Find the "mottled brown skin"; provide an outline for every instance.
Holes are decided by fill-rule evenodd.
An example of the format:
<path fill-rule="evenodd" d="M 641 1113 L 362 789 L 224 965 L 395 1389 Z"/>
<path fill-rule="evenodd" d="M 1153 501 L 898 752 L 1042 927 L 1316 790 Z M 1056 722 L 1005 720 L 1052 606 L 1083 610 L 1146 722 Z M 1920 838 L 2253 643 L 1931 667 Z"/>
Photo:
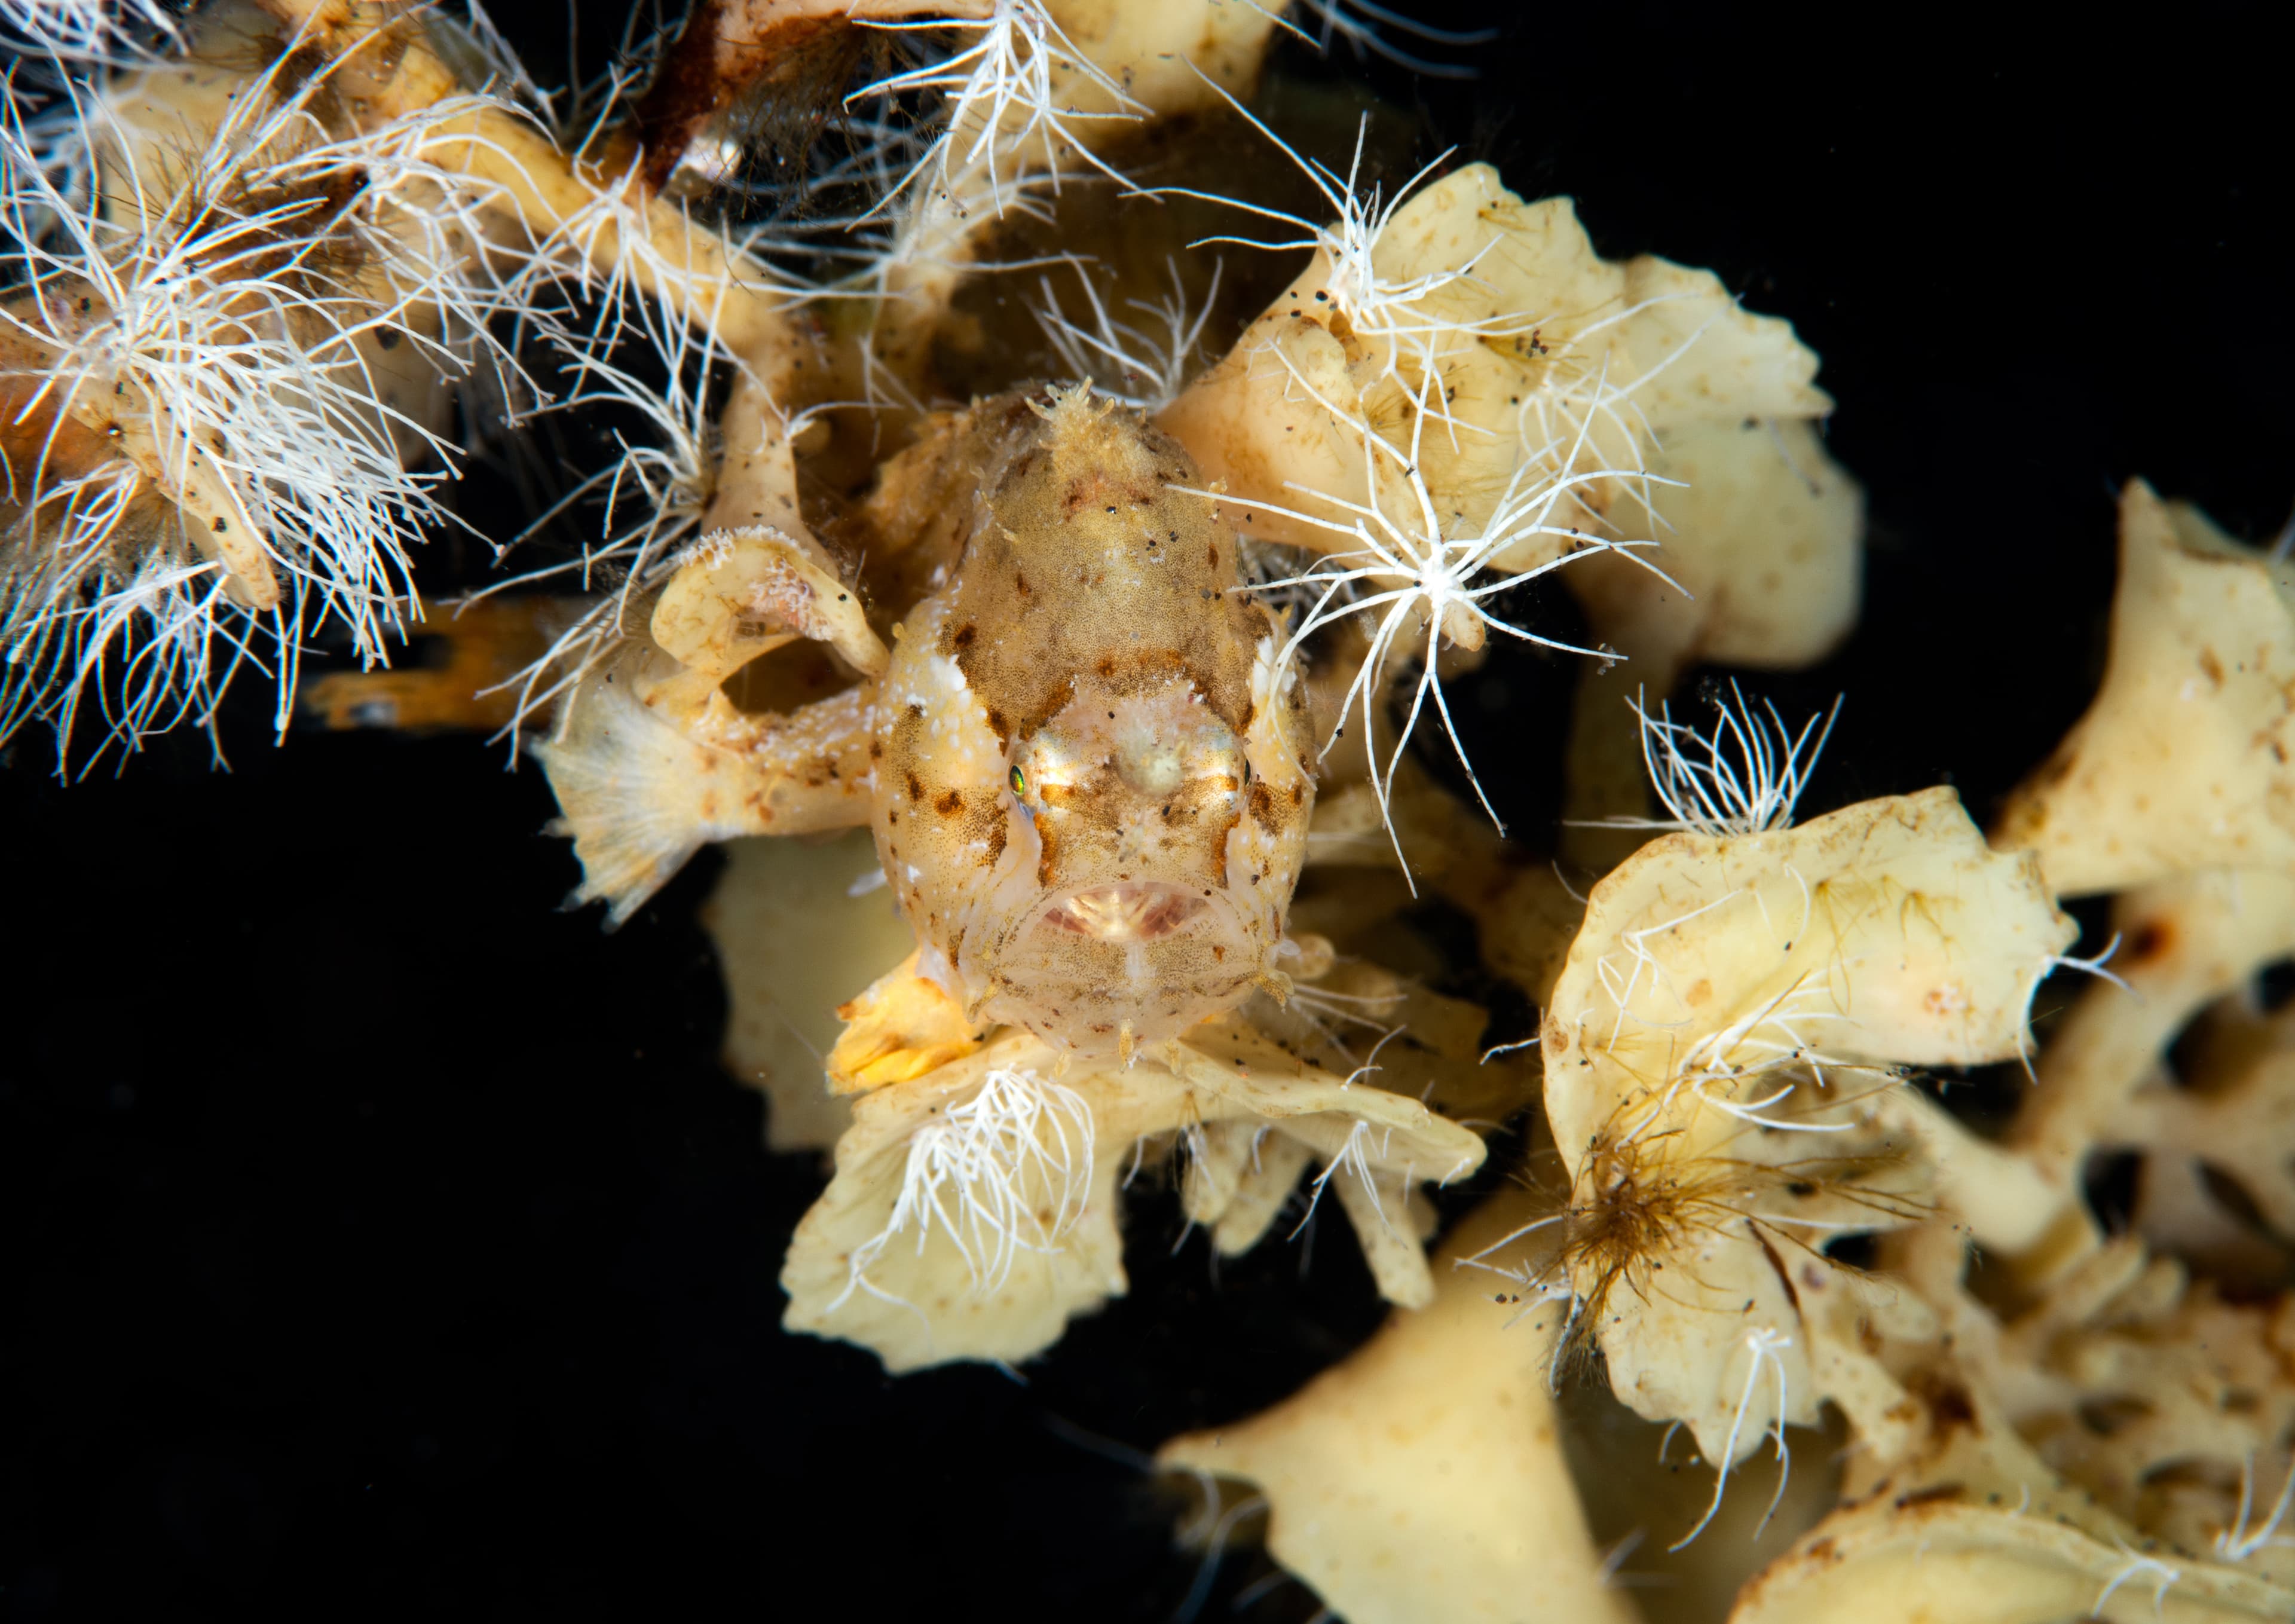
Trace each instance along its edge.
<path fill-rule="evenodd" d="M 922 963 L 979 1019 L 1021 1024 L 1067 1049 L 1104 1053 L 1172 1034 L 1275 981 L 1272 960 L 1303 854 L 1313 788 L 1298 750 L 1305 730 L 1296 684 L 1272 670 L 1276 631 L 1263 609 L 1237 592 L 1234 540 L 1215 520 L 1183 451 L 1140 418 L 1074 390 L 1041 400 L 986 402 L 947 429 L 984 452 L 961 549 L 946 589 L 926 599 L 903 622 L 883 687 L 872 821 L 888 874 L 925 950 Z"/>

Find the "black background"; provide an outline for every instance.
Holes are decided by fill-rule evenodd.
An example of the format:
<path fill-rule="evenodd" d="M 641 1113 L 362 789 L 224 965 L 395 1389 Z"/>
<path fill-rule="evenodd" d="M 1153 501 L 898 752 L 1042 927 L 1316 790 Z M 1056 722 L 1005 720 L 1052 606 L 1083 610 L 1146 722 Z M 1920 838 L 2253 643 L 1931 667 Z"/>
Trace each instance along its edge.
<path fill-rule="evenodd" d="M 1197 1577 L 1138 1452 L 1273 1400 L 1368 1333 L 1379 1314 L 1351 1244 L 1263 1251 L 1215 1284 L 1167 1195 L 1141 1198 L 1130 1223 L 1132 1292 L 1017 1378 L 971 1367 L 886 1381 L 865 1352 L 780 1334 L 779 1255 L 819 1181 L 812 1161 L 763 1153 L 759 1102 L 715 1065 L 722 996 L 694 912 L 714 868 L 702 860 L 617 936 L 552 908 L 575 877 L 540 778 L 471 741 L 300 733 L 274 750 L 254 695 L 232 716 L 226 774 L 189 738 L 66 788 L 28 736 L 0 776 L 7 968 L 0 974 L 0 1613 L 12 1618 L 461 1614 L 508 1618 L 846 1617 L 1168 1618 Z M 1849 703 L 1807 809 L 1952 780 L 1981 819 L 2078 714 L 2095 681 L 2112 577 L 2113 490 L 2132 475 L 2200 502 L 2235 535 L 2267 539 L 2295 500 L 2284 59 L 2256 8 L 2187 4 L 2155 11 L 2144 31 L 2020 20 L 2013 10 L 1752 14 L 1710 7 L 1617 4 L 1514 12 L 1467 87 L 1346 63 L 1424 118 L 1428 143 L 1495 158 L 1518 192 L 1573 193 L 1600 249 L 1711 266 L 1755 309 L 1787 316 L 1824 358 L 1834 451 L 1868 486 L 1872 523 L 1866 619 L 1849 649 L 1822 670 L 1760 684 L 1798 710 L 1846 690 Z M 1464 707 L 1497 796 L 1543 842 L 1568 673 L 1526 660 L 1493 670 Z M 1292 1585 L 1253 1598 L 1247 1618 L 1305 1618 L 1315 1604 Z M 1264 1566 L 1236 1556 L 1207 1600 L 1212 1618 Z"/>

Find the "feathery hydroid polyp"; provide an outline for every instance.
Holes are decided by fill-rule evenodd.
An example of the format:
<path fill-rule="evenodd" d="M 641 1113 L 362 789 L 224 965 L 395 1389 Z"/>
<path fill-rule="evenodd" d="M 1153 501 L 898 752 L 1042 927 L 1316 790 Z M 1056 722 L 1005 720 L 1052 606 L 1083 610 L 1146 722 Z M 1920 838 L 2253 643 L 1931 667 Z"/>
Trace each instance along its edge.
<path fill-rule="evenodd" d="M 845 1296 L 857 1288 L 875 1293 L 865 1273 L 897 1236 L 912 1231 L 920 1252 L 936 1225 L 958 1252 L 976 1291 L 984 1294 L 1001 1289 L 1021 1253 L 1049 1253 L 1081 1216 L 1091 1189 L 1095 1128 L 1090 1106 L 1077 1091 L 1025 1069 L 992 1069 L 972 1098 L 945 1109 L 941 1121 L 919 1129 L 910 1137 L 901 1187 L 884 1229 L 853 1251 Z"/>
<path fill-rule="evenodd" d="M 1040 279 L 1044 302 L 1032 313 L 1073 379 L 1091 383 L 1099 393 L 1123 404 L 1153 412 L 1176 398 L 1183 387 L 1205 324 L 1217 298 L 1221 267 L 1216 261 L 1201 306 L 1191 314 L 1176 265 L 1166 260 L 1173 289 L 1170 298 L 1154 303 L 1134 298 L 1126 302 L 1162 328 L 1162 331 L 1115 320 L 1107 309 L 1089 273 L 1081 264 L 1074 266 L 1091 316 L 1089 327 L 1068 319 L 1049 278 Z"/>
<path fill-rule="evenodd" d="M 580 276 L 595 309 L 586 347 L 595 352 L 609 350 L 628 336 L 635 308 L 651 298 L 667 304 L 677 315 L 718 328 L 739 305 L 762 295 L 777 305 L 812 290 L 798 287 L 747 254 L 746 242 L 723 234 L 715 254 L 697 253 L 697 238 L 688 216 L 685 230 L 658 241 L 651 219 L 653 200 L 643 184 L 644 154 L 632 156 L 618 174 L 600 173 L 576 159 L 569 167 L 585 194 L 584 200 L 557 222 L 547 241 L 567 265 L 567 274 Z"/>
<path fill-rule="evenodd" d="M 1613 528 L 1620 500 L 1638 500 L 1646 530 L 1666 524 L 1653 498 L 1660 427 L 1710 417 L 1717 398 L 1765 399 L 1726 358 L 1732 346 L 1776 339 L 1740 312 L 1711 277 L 1644 258 L 1620 267 L 1600 260 L 1564 200 L 1528 206 L 1503 189 L 1487 166 L 1468 165 L 1427 185 L 1424 168 L 1392 200 L 1360 184 L 1366 141 L 1361 134 L 1347 175 L 1282 149 L 1311 178 L 1335 217 L 1327 224 L 1212 193 L 1186 192 L 1301 226 L 1301 236 L 1204 238 L 1268 248 L 1313 249 L 1316 257 L 1211 379 L 1202 399 L 1179 403 L 1175 431 L 1201 436 L 1209 461 L 1254 483 L 1286 464 L 1334 461 L 1327 426 L 1311 421 L 1290 439 L 1254 426 L 1248 416 L 1286 411 L 1302 369 L 1344 405 L 1335 420 L 1360 415 L 1398 441 L 1406 417 L 1433 415 L 1444 432 L 1428 444 L 1427 483 L 1447 503 L 1474 510 L 1523 459 L 1563 473 L 1597 464 L 1611 477 L 1575 492 L 1562 511 L 1589 529 Z M 1506 561 L 1529 561 L 1525 546 Z M 1721 356 L 1711 368 L 1693 355 Z"/>
<path fill-rule="evenodd" d="M 147 55 L 150 44 L 180 45 L 182 20 L 170 14 L 160 0 L 0 0 L 0 45 L 16 53 L 45 56 L 61 63 L 131 63 Z"/>
<path fill-rule="evenodd" d="M 450 469 L 454 448 L 421 419 L 387 402 L 375 369 L 397 344 L 440 379 L 466 372 L 482 351 L 506 371 L 516 364 L 485 332 L 497 312 L 540 318 L 526 280 L 495 281 L 485 262 L 489 243 L 512 266 L 535 263 L 492 226 L 499 189 L 429 161 L 426 145 L 476 138 L 446 129 L 488 101 L 458 96 L 348 139 L 332 136 L 314 110 L 331 68 L 282 95 L 285 58 L 238 89 L 217 125 L 195 149 L 171 153 L 165 135 L 131 125 L 94 92 L 70 90 L 102 166 L 102 195 L 76 203 L 41 170 L 13 109 L 0 133 L 0 224 L 12 234 L 22 287 L 0 307 L 0 342 L 8 348 L 11 503 L 4 627 L 12 664 L 2 714 L 11 727 L 36 714 L 61 724 L 77 713 L 80 686 L 107 675 L 129 686 L 104 701 L 113 739 L 129 747 L 168 721 L 211 721 L 214 700 L 242 659 L 268 670 L 277 682 L 276 726 L 286 726 L 302 637 L 319 625 L 339 622 L 362 662 L 381 661 L 409 592 L 407 550 L 440 515 L 434 489 L 448 472 L 410 473 L 403 458 L 429 454 Z M 227 658 L 186 652 L 209 634 L 231 645 Z"/>
<path fill-rule="evenodd" d="M 7 121 L 16 133 L 22 158 L 46 177 L 68 211 L 86 211 L 96 184 L 96 161 L 85 107 L 86 87 L 69 78 L 53 96 L 37 88 L 27 94 L 12 72 L 0 78 L 0 100 L 7 102 Z M 28 199 L 24 214 L 13 225 L 45 237 L 56 227 L 55 213 Z"/>
<path fill-rule="evenodd" d="M 1401 1003 L 1401 995 L 1371 996 L 1348 994 L 1304 984 L 1293 985 L 1284 1008 L 1299 1016 L 1306 1025 L 1355 1068 L 1349 1080 L 1362 1074 L 1386 1043 L 1404 1032 L 1405 1027 L 1387 1024 L 1365 1011 L 1391 1012 Z M 1366 1029 L 1375 1035 L 1368 1059 L 1359 1059 L 1337 1030 L 1342 1024 Z"/>
<path fill-rule="evenodd" d="M 1716 720 L 1708 733 L 1673 721 L 1666 703 L 1653 715 L 1638 696 L 1630 703 L 1638 720 L 1644 757 L 1654 791 L 1671 816 L 1668 820 L 1620 819 L 1607 820 L 1610 826 L 1687 830 L 1718 837 L 1755 834 L 1790 826 L 1797 803 L 1837 720 L 1842 698 L 1822 715 L 1813 715 L 1794 734 L 1771 703 L 1765 700 L 1758 712 L 1732 679 L 1728 698 L 1715 698 Z"/>
<path fill-rule="evenodd" d="M 1464 47 L 1487 43 L 1499 37 L 1497 28 L 1466 30 L 1441 29 L 1368 0 L 1295 0 L 1298 9 L 1320 25 L 1315 35 L 1287 22 L 1282 25 L 1327 53 L 1334 37 L 1345 40 L 1358 59 L 1375 54 L 1425 78 L 1467 78 L 1476 77 L 1477 69 L 1470 65 L 1431 61 L 1400 49 L 1378 31 L 1382 24 L 1436 45 Z"/>
<path fill-rule="evenodd" d="M 975 43 L 938 61 L 886 78 L 853 93 L 847 102 L 919 91 L 938 91 L 947 107 L 943 132 L 878 204 L 882 208 L 929 172 L 936 175 L 937 190 L 951 196 L 971 190 L 965 183 L 984 178 L 992 216 L 1003 214 L 1016 176 L 1004 171 L 1010 159 L 1025 170 L 1029 146 L 1041 147 L 1042 173 L 1057 189 L 1064 146 L 1121 185 L 1131 183 L 1096 155 L 1078 126 L 1082 123 L 1135 120 L 1148 110 L 1070 42 L 1041 0 L 996 0 L 985 20 L 940 19 L 905 22 L 864 21 L 864 25 L 889 31 L 977 30 Z M 1066 69 L 1110 101 L 1110 108 L 1096 111 L 1060 106 L 1053 79 L 1055 69 Z"/>
<path fill-rule="evenodd" d="M 1375 621 L 1369 648 L 1341 704 L 1339 720 L 1322 749 L 1327 755 L 1351 712 L 1360 717 L 1368 749 L 1373 744 L 1387 664 L 1401 638 L 1424 633 L 1421 670 L 1407 717 L 1384 763 L 1369 750 L 1370 778 L 1392 843 L 1409 876 L 1389 807 L 1393 771 L 1431 693 L 1443 726 L 1486 813 L 1503 830 L 1452 723 L 1438 671 L 1442 642 L 1479 649 L 1487 627 L 1537 646 L 1600 657 L 1603 651 L 1542 636 L 1502 619 L 1487 607 L 1489 599 L 1597 551 L 1617 552 L 1664 576 L 1638 552 L 1651 543 L 1608 540 L 1552 521 L 1555 508 L 1576 488 L 1612 476 L 1605 470 L 1556 474 L 1531 461 L 1519 462 L 1487 521 L 1466 534 L 1449 534 L 1459 521 L 1445 518 L 1419 470 L 1417 453 L 1427 414 L 1418 414 L 1408 453 L 1318 394 L 1317 402 L 1360 431 L 1370 475 L 1365 503 L 1319 491 L 1305 493 L 1353 518 L 1346 523 L 1284 506 L 1199 492 L 1213 499 L 1274 512 L 1351 541 L 1302 574 L 1246 588 L 1254 591 L 1307 586 L 1320 595 L 1278 655 L 1278 669 L 1288 664 L 1311 634 L 1352 615 L 1365 614 Z M 1491 571 L 1492 558 L 1524 536 L 1560 536 L 1572 550 L 1525 570 Z M 1382 456 L 1401 470 L 1412 510 L 1397 517 L 1381 505 L 1378 474 Z"/>
<path fill-rule="evenodd" d="M 1760 1528 L 1765 1529 L 1781 1500 L 1790 1470 L 1790 1457 L 1784 1432 L 1788 1407 L 1786 1371 L 1780 1353 L 1793 1345 L 1790 1338 L 1770 1326 L 1756 1326 L 1747 1332 L 1743 1342 L 1749 1361 L 1744 1387 L 1732 1421 L 1727 1442 L 1716 1466 L 1716 1479 L 1712 1498 L 1695 1525 L 1669 1549 L 1678 1552 L 1694 1541 L 1710 1523 L 1721 1505 L 1744 1422 L 1753 1400 L 1764 1365 L 1775 1370 L 1776 1408 L 1770 1428 L 1780 1467 L 1777 1485 Z"/>
<path fill-rule="evenodd" d="M 658 436 L 658 441 L 633 443 L 615 431 L 622 453 L 615 462 L 583 481 L 543 513 L 517 541 L 523 541 L 568 507 L 600 491 L 602 543 L 584 548 L 579 558 L 519 575 L 473 596 L 478 597 L 576 571 L 585 592 L 600 572 L 616 579 L 613 589 L 581 614 L 540 658 L 501 685 L 519 690 L 518 709 L 503 732 L 514 744 L 528 722 L 608 659 L 627 636 L 633 604 L 666 582 L 688 559 L 682 543 L 695 534 L 715 491 L 720 438 L 708 406 L 712 371 L 725 356 L 709 329 L 699 329 L 645 300 L 638 300 L 624 316 L 640 329 L 661 365 L 664 380 L 657 388 L 596 354 L 578 355 L 571 370 L 577 385 L 563 404 L 568 409 L 612 402 L 633 409 Z M 634 507 L 636 520 L 624 524 L 618 515 Z"/>
<path fill-rule="evenodd" d="M 2274 1546 L 2295 1546 L 2295 1538 L 2278 1531 L 2291 1505 L 2295 1505 L 2295 1459 L 2288 1459 L 2288 1474 L 2268 1514 L 2254 1528 L 2249 1528 L 2247 1519 L 2254 1514 L 2256 1501 L 2256 1457 L 2251 1451 L 2240 1465 L 2240 1514 L 2215 1538 L 2215 1554 L 2226 1562 L 2243 1562 Z"/>
<path fill-rule="evenodd" d="M 1380 270 L 1378 241 L 1420 183 L 1449 159 L 1452 149 L 1440 153 L 1399 187 L 1391 200 L 1376 184 L 1366 193 L 1357 188 L 1369 119 L 1362 118 L 1349 169 L 1344 179 L 1319 160 L 1306 159 L 1199 69 L 1197 75 L 1305 174 L 1338 217 L 1324 225 L 1295 215 L 1217 194 L 1185 188 L 1157 188 L 1156 194 L 1183 196 L 1219 203 L 1300 228 L 1307 235 L 1278 242 L 1231 235 L 1201 239 L 1190 247 L 1226 243 L 1275 251 L 1319 249 L 1332 266 L 1327 293 L 1360 339 L 1389 347 L 1382 376 L 1393 379 L 1415 396 L 1415 405 L 1445 422 L 1451 431 L 1487 432 L 1451 416 L 1442 384 L 1426 385 L 1445 351 L 1463 344 L 1532 333 L 1539 322 L 1535 314 L 1513 311 L 1472 319 L 1426 308 L 1429 298 L 1459 283 L 1477 285 L 1474 267 L 1503 241 L 1497 230 L 1458 265 L 1397 279 Z M 1405 379 L 1401 365 L 1406 357 L 1417 365 L 1418 379 Z"/>
<path fill-rule="evenodd" d="M 2114 1594 L 2131 1582 L 2147 1579 L 2152 1580 L 2152 1602 L 2155 1616 L 2160 1612 L 2168 1592 L 2184 1579 L 2182 1571 L 2158 1557 L 2144 1555 L 2128 1548 L 2123 1542 L 2119 1552 L 2128 1560 L 2103 1587 L 2088 1612 L 2102 1618 Z"/>
<path fill-rule="evenodd" d="M 1370 1161 L 1370 1141 L 1373 1130 L 1369 1122 L 1359 1120 L 1352 1123 L 1337 1151 L 1326 1155 L 1321 1171 L 1309 1183 L 1305 1209 L 1291 1233 L 1295 1239 L 1314 1217 L 1322 1194 L 1334 1177 L 1343 1172 L 1358 1180 L 1361 1188 L 1368 1193 L 1371 1207 L 1382 1220 L 1384 1215 L 1378 1204 L 1374 1171 Z"/>
<path fill-rule="evenodd" d="M 1670 483 L 1650 473 L 1649 458 L 1659 439 L 1636 396 L 1695 347 L 1714 318 L 1702 323 L 1656 363 L 1626 382 L 1613 382 L 1606 347 L 1597 360 L 1589 341 L 1601 339 L 1605 347 L 1610 331 L 1646 310 L 1678 300 L 1679 295 L 1658 295 L 1585 322 L 1540 322 L 1512 336 L 1541 363 L 1533 379 L 1521 385 L 1515 427 L 1519 450 L 1533 459 L 1548 459 L 1561 444 L 1584 445 L 1597 426 L 1608 432 L 1625 469 L 1612 475 L 1633 496 L 1650 524 L 1664 524 L 1649 492 L 1652 486 Z M 1606 523 L 1605 506 L 1574 494 L 1572 500 L 1589 523 Z"/>
<path fill-rule="evenodd" d="M 2242 1461 L 2240 1497 L 2235 1522 L 2217 1533 L 2214 1546 L 2215 1555 L 2231 1563 L 2243 1563 L 2272 1546 L 2295 1545 L 2295 1538 L 2277 1533 L 2295 1500 L 2295 1457 L 2291 1457 L 2283 1486 L 2265 1520 L 2251 1530 L 2249 1526 L 2254 1502 L 2254 1458 L 2251 1451 Z"/>

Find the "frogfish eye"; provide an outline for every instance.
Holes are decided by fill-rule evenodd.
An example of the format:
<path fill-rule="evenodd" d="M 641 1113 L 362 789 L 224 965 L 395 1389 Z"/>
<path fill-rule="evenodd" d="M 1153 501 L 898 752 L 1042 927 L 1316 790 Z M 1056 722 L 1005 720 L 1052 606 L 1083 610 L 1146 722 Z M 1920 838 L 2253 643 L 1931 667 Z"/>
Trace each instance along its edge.
<path fill-rule="evenodd" d="M 1027 790 L 1025 775 L 1021 766 L 1015 764 L 1010 771 L 1009 782 L 1011 789 L 1015 796 L 1025 797 Z"/>

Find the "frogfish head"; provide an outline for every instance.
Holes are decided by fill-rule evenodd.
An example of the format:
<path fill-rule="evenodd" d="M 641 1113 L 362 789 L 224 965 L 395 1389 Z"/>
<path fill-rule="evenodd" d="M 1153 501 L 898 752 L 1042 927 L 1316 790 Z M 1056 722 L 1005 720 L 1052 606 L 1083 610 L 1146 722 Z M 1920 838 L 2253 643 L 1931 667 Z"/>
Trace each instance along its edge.
<path fill-rule="evenodd" d="M 880 855 L 920 943 L 920 962 L 980 1023 L 1021 1024 L 1063 1049 L 1115 1055 L 1173 1035 L 1277 982 L 1275 958 L 1303 853 L 1313 787 L 1298 747 L 1305 725 L 1295 683 L 1272 662 L 1278 633 L 1262 609 L 1235 593 L 1234 539 L 1215 524 L 1206 499 L 1172 487 L 1193 483 L 1184 453 L 1135 415 L 1081 408 L 1071 397 L 1020 423 L 1010 454 L 984 476 L 981 511 L 949 590 L 919 606 L 903 624 L 879 700 L 883 745 L 873 804 Z"/>

